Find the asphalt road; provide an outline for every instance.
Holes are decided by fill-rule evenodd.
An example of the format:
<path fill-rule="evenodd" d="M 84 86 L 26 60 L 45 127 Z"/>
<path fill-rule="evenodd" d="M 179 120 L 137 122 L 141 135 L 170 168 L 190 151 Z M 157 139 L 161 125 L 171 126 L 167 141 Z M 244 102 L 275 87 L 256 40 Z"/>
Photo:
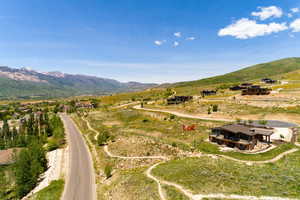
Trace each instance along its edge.
<path fill-rule="evenodd" d="M 96 192 L 94 170 L 91 155 L 82 135 L 81 135 L 79 131 L 70 117 L 65 114 L 62 114 L 61 117 L 64 123 L 67 135 L 69 146 L 69 167 L 67 175 L 66 182 L 62 198 L 62 200 L 96 200 Z"/>

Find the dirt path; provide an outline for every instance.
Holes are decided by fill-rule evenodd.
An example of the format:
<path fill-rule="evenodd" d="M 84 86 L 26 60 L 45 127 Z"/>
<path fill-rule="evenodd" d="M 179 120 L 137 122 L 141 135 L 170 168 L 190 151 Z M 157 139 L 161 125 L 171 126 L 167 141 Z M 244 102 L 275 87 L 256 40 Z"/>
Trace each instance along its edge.
<path fill-rule="evenodd" d="M 118 109 L 129 106 L 133 105 L 140 104 L 140 102 L 132 102 L 130 103 L 124 104 L 117 106 L 111 107 L 114 109 Z"/>
<path fill-rule="evenodd" d="M 214 156 L 219 156 L 224 158 L 227 159 L 241 163 L 244 163 L 248 165 L 259 164 L 273 163 L 281 159 L 285 156 L 289 154 L 293 153 L 299 150 L 298 148 L 294 148 L 292 149 L 282 153 L 271 159 L 262 161 L 252 161 L 240 160 L 229 156 L 223 155 L 216 155 Z"/>
<path fill-rule="evenodd" d="M 128 159 L 158 159 L 167 160 L 168 158 L 164 156 L 129 156 L 131 157 L 125 156 L 119 156 L 115 155 L 110 152 L 109 152 L 107 144 L 105 147 L 104 145 L 104 150 L 108 156 L 112 157 L 113 158 Z"/>
<path fill-rule="evenodd" d="M 161 199 L 162 200 L 167 200 L 164 193 L 162 188 L 162 184 L 172 186 L 176 188 L 185 195 L 192 200 L 201 200 L 205 198 L 210 198 L 231 199 L 255 200 L 296 200 L 298 199 L 286 198 L 276 197 L 264 196 L 258 197 L 254 196 L 232 195 L 227 195 L 219 193 L 205 194 L 194 194 L 189 190 L 178 184 L 162 180 L 152 175 L 152 171 L 159 165 L 165 162 L 164 160 L 163 162 L 157 163 L 148 168 L 146 172 L 147 177 L 153 180 L 157 183 L 158 187 L 158 192 Z M 250 162 L 254 164 L 261 164 L 271 162 L 275 162 L 277 161 L 286 155 L 294 152 L 298 150 L 299 149 L 292 149 L 292 150 L 285 152 L 270 160 L 264 161 L 243 161 L 231 158 L 226 156 L 227 159 L 229 159 L 240 162 L 247 163 L 245 162 Z M 168 158 L 163 156 L 158 156 L 152 157 L 153 156 L 138 157 L 130 157 L 118 156 L 113 154 L 108 150 L 108 146 L 105 146 L 104 149 L 108 156 L 115 158 L 126 159 L 155 159 L 159 158 L 165 160 L 169 159 Z M 207 156 L 206 154 L 199 154 L 198 156 L 193 157 Z M 212 156 L 213 155 L 208 155 L 208 156 Z"/>
<path fill-rule="evenodd" d="M 228 119 L 222 118 L 218 118 L 206 117 L 189 114 L 186 114 L 175 111 L 163 110 L 159 109 L 143 108 L 139 105 L 135 105 L 137 106 L 133 106 L 134 109 L 147 111 L 158 112 L 172 114 L 180 117 L 187 118 L 197 119 L 204 120 L 217 121 L 230 122 L 234 122 L 235 120 Z"/>
<path fill-rule="evenodd" d="M 162 163 L 158 163 L 154 165 L 147 169 L 146 173 L 147 177 L 153 180 L 157 183 L 158 187 L 159 197 L 160 195 L 161 200 L 167 200 L 167 198 L 166 198 L 162 188 L 161 181 L 157 178 L 155 177 L 151 174 L 152 170 L 160 164 Z"/>
<path fill-rule="evenodd" d="M 165 156 L 131 156 L 129 157 L 125 156 L 121 156 L 115 155 L 109 151 L 107 144 L 104 148 L 105 153 L 110 157 L 114 158 L 125 159 L 160 159 L 164 161 L 155 164 L 148 168 L 146 172 L 147 177 L 151 179 L 157 183 L 158 187 L 158 192 L 161 200 L 168 200 L 163 191 L 162 184 L 175 187 L 177 189 L 185 195 L 192 200 L 201 200 L 205 198 L 214 198 L 227 199 L 250 200 L 296 200 L 298 199 L 286 198 L 276 197 L 264 196 L 258 197 L 254 196 L 232 195 L 227 195 L 219 193 L 203 194 L 194 194 L 189 190 L 178 184 L 171 182 L 165 181 L 152 175 L 153 168 L 154 169 L 161 164 L 167 161 L 169 158 Z M 220 157 L 234 161 L 247 164 L 249 165 L 256 164 L 274 163 L 282 158 L 287 155 L 295 152 L 300 149 L 295 148 L 288 151 L 284 152 L 273 158 L 269 160 L 261 161 L 248 161 L 236 159 L 228 156 L 222 155 L 205 154 L 201 153 L 189 156 L 192 157 L 211 156 L 216 157 Z M 88 127 L 95 131 L 89 124 Z M 300 147 L 299 143 L 295 144 Z M 87 124 L 90 123 L 86 120 Z"/>
<path fill-rule="evenodd" d="M 97 138 L 99 134 L 99 132 L 93 128 L 91 126 L 88 120 L 83 117 L 82 118 L 82 119 L 87 125 L 89 129 L 95 133 L 94 139 L 97 140 Z"/>

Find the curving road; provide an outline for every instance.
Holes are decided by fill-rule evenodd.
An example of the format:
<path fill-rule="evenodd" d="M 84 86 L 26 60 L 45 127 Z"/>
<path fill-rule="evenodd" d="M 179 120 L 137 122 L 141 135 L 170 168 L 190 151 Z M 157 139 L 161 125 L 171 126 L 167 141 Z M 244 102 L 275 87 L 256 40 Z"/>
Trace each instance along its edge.
<path fill-rule="evenodd" d="M 74 123 L 70 117 L 65 114 L 61 114 L 61 117 L 64 123 L 67 135 L 69 146 L 69 153 L 70 151 L 69 160 L 69 166 L 67 178 L 62 198 L 62 200 L 96 200 L 96 195 L 95 178 L 93 165 L 92 158 L 87 146 L 84 141 L 83 137 Z"/>

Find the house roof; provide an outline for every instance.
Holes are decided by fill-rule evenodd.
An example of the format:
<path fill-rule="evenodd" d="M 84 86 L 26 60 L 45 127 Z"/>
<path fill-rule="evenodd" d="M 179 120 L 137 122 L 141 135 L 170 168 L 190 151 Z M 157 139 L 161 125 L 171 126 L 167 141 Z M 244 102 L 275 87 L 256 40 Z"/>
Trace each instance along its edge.
<path fill-rule="evenodd" d="M 264 135 L 268 136 L 273 134 L 274 133 L 272 129 L 262 128 L 257 127 L 248 125 L 240 124 L 230 124 L 217 128 L 223 130 L 237 134 L 237 133 L 241 133 L 243 134 L 252 136 L 257 135 Z"/>

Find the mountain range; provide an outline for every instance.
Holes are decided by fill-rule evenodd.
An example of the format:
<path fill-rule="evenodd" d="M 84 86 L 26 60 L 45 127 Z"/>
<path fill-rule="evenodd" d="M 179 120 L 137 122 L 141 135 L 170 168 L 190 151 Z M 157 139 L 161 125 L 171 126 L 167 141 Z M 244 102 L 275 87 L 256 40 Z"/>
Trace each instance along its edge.
<path fill-rule="evenodd" d="M 119 92 L 125 92 L 141 90 L 157 86 L 154 84 L 147 84 L 135 82 L 130 82 L 124 83 L 111 79 L 95 77 L 96 76 L 79 75 L 75 75 L 58 72 L 40 72 L 25 68 L 18 69 L 6 67 L 0 67 L 0 99 L 18 99 L 41 98 L 67 97 L 71 96 L 86 95 L 101 95 Z"/>
<path fill-rule="evenodd" d="M 211 85 L 230 84 L 241 82 L 256 80 L 267 77 L 270 78 L 280 79 L 291 78 L 296 80 L 300 80 L 300 58 L 293 57 L 260 64 L 252 66 L 233 72 L 218 76 L 192 81 L 180 82 L 172 84 L 164 84 L 160 85 L 154 84 L 147 84 L 135 82 L 130 82 L 124 83 L 111 79 L 101 78 L 93 76 L 67 74 L 59 72 L 39 72 L 25 68 L 18 69 L 6 67 L 0 67 L 0 99 L 19 99 L 42 98 L 65 97 L 83 95 L 103 95 L 121 92 L 126 92 L 142 90 L 155 87 L 160 87 L 164 88 L 173 87 L 182 87 L 182 88 L 207 86 Z"/>

